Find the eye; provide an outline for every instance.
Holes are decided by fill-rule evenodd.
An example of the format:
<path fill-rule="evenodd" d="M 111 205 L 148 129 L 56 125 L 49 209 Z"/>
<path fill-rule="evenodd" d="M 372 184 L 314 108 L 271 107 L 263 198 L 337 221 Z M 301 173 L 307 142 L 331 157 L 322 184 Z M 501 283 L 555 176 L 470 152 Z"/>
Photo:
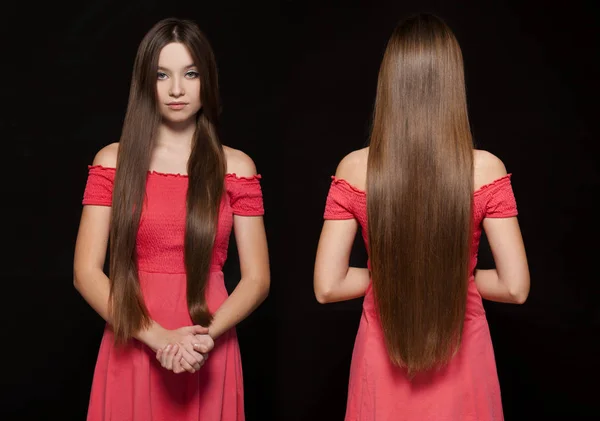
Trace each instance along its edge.
<path fill-rule="evenodd" d="M 191 78 L 195 78 L 199 77 L 199 73 L 196 71 L 191 70 L 186 73 L 186 77 Z"/>
<path fill-rule="evenodd" d="M 163 80 L 167 78 L 167 75 L 163 72 L 158 72 L 157 75 L 158 80 Z"/>

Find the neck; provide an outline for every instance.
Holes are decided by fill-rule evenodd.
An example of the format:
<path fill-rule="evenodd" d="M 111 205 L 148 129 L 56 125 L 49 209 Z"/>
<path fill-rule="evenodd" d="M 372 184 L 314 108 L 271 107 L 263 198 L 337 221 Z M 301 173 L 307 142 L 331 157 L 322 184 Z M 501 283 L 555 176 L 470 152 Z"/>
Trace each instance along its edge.
<path fill-rule="evenodd" d="M 174 146 L 179 146 L 188 148 L 191 147 L 193 137 L 196 127 L 195 118 L 191 118 L 184 122 L 171 122 L 163 120 L 158 130 L 157 139 L 157 145 Z"/>

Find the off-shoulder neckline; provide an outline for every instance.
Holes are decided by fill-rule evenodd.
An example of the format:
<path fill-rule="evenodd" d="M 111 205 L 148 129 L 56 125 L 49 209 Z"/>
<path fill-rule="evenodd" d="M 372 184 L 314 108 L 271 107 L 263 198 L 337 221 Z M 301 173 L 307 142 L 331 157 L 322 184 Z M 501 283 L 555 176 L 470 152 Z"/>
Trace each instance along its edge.
<path fill-rule="evenodd" d="M 477 195 L 481 193 L 487 189 L 497 184 L 502 182 L 507 179 L 511 179 L 512 173 L 509 173 L 489 183 L 483 185 L 476 189 L 473 194 Z M 366 196 L 367 192 L 353 185 L 343 178 L 339 178 L 335 176 L 331 176 L 331 178 L 335 184 L 342 183 L 353 191 L 363 196 Z"/>
<path fill-rule="evenodd" d="M 165 177 L 183 178 L 185 179 L 189 178 L 187 174 L 162 172 L 154 170 L 149 170 L 147 174 Z M 263 177 L 259 174 L 248 176 L 239 176 L 235 173 L 226 173 L 224 178 L 233 178 L 237 180 L 249 180 L 260 179 Z M 101 165 L 88 165 L 88 170 L 97 168 L 103 170 L 112 171 L 116 171 L 116 167 L 108 167 Z"/>

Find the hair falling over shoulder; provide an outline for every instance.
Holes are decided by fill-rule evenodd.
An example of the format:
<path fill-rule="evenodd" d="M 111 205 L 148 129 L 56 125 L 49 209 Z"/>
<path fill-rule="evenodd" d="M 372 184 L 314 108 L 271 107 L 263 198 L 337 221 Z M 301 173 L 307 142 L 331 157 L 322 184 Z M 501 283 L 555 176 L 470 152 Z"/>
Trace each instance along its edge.
<path fill-rule="evenodd" d="M 389 356 L 395 365 L 405 367 L 411 377 L 420 372 L 442 366 L 451 359 L 460 344 L 466 305 L 471 237 L 473 186 L 473 145 L 468 118 L 462 54 L 457 40 L 447 25 L 440 19 L 431 15 L 417 15 L 402 22 L 396 27 L 389 41 L 380 67 L 371 135 L 367 176 L 369 248 L 374 291 Z"/>
<path fill-rule="evenodd" d="M 216 61 L 210 44 L 196 24 L 190 21 L 170 18 L 156 23 L 144 37 L 139 46 L 134 64 L 127 110 L 120 140 L 114 187 L 110 239 L 110 269 L 111 291 L 109 305 L 116 344 L 123 343 L 150 323 L 148 312 L 142 298 L 137 270 L 136 239 L 144 200 L 146 181 L 157 131 L 161 118 L 156 102 L 156 85 L 159 53 L 164 46 L 173 42 L 179 42 L 187 47 L 200 71 L 202 108 L 198 114 L 197 121 L 188 168 L 187 214 L 185 240 L 185 262 L 187 274 L 187 299 L 189 312 L 194 323 L 206 326 L 213 320 L 207 306 L 204 292 L 210 267 L 219 209 L 224 188 L 225 162 L 223 150 L 217 134 L 218 118 L 220 110 Z"/>

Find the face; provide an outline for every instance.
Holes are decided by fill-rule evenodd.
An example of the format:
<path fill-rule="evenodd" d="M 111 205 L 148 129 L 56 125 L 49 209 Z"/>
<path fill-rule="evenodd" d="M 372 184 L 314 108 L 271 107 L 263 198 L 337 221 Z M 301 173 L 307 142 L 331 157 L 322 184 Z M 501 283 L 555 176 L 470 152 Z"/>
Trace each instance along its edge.
<path fill-rule="evenodd" d="M 194 117 L 201 107 L 200 92 L 201 87 L 198 69 L 186 47 L 180 43 L 170 43 L 161 50 L 159 57 L 157 79 L 157 100 L 160 113 L 165 120 L 175 123 L 184 122 Z"/>

